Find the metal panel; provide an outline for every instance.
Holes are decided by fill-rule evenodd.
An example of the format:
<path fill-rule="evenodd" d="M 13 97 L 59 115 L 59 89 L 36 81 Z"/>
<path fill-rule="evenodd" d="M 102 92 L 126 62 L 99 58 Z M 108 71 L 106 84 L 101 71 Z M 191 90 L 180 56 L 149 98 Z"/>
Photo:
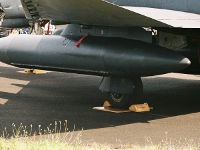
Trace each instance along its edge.
<path fill-rule="evenodd" d="M 151 26 L 168 27 L 170 26 L 166 24 L 153 19 L 134 12 L 101 0 L 66 0 L 21 0 L 25 9 L 27 17 L 32 17 L 33 19 L 32 14 L 27 6 L 33 6 L 36 8 L 35 12 L 36 16 L 37 14 L 42 18 L 46 19 L 50 19 L 58 22 L 78 24 L 94 25 L 109 26 L 142 26 L 147 27 Z"/>

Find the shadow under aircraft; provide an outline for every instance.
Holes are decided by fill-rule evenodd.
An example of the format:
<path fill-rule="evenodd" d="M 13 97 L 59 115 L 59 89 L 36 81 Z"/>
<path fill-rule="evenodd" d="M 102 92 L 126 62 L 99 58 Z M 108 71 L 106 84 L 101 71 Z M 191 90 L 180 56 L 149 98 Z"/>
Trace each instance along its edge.
<path fill-rule="evenodd" d="M 200 89 L 200 80 L 195 80 L 179 79 L 166 77 L 144 78 L 142 79 L 144 84 L 144 97 L 154 109 L 150 112 L 146 113 L 128 113 L 116 114 L 96 111 L 92 109 L 95 106 L 102 106 L 104 98 L 100 92 L 96 89 L 101 79 L 98 77 L 92 76 L 88 76 L 50 72 L 44 75 L 27 75 L 23 73 L 23 70 L 15 68 L 5 67 L 0 67 L 1 72 L 0 75 L 0 82 L 6 81 L 4 88 L 0 88 L 0 100 L 8 100 L 4 105 L 0 105 L 0 117 L 1 121 L 0 126 L 2 133 L 5 127 L 7 128 L 7 132 L 11 135 L 13 130 L 12 123 L 15 123 L 17 127 L 23 124 L 30 132 L 29 128 L 32 123 L 33 127 L 33 131 L 38 131 L 38 127 L 40 124 L 42 129 L 46 129 L 51 123 L 62 121 L 62 127 L 61 132 L 65 132 L 63 125 L 67 119 L 69 131 L 77 131 L 104 128 L 139 123 L 143 123 L 147 124 L 151 121 L 154 120 L 195 113 L 200 112 L 199 105 L 200 103 L 198 99 L 200 95 L 199 91 Z M 6 91 L 8 84 L 11 86 L 8 91 Z M 50 128 L 54 129 L 54 124 Z"/>

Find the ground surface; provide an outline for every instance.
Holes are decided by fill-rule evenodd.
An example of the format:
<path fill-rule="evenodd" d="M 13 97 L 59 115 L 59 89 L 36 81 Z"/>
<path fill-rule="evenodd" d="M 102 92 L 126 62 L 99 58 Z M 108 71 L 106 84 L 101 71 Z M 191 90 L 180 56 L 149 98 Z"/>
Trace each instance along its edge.
<path fill-rule="evenodd" d="M 167 137 L 173 140 L 171 141 L 184 141 L 185 138 L 199 142 L 200 138 L 200 76 L 191 75 L 171 74 L 143 79 L 146 101 L 154 108 L 153 112 L 140 114 L 134 113 L 114 114 L 92 110 L 93 107 L 102 105 L 104 98 L 98 90 L 98 86 L 101 78 L 92 76 L 86 76 L 74 74 L 68 74 L 51 72 L 44 75 L 28 75 L 24 74 L 22 69 L 15 68 L 0 64 L 0 131 L 1 133 L 5 126 L 10 134 L 12 132 L 11 123 L 27 125 L 33 124 L 34 128 L 40 125 L 44 128 L 55 121 L 63 121 L 68 120 L 68 127 L 70 131 L 75 130 L 75 133 L 83 129 L 82 136 L 83 142 L 88 143 L 96 142 L 105 144 L 105 143 L 117 145 L 124 144 L 138 144 L 142 145 L 146 143 L 149 138 L 155 143 L 159 143 Z"/>

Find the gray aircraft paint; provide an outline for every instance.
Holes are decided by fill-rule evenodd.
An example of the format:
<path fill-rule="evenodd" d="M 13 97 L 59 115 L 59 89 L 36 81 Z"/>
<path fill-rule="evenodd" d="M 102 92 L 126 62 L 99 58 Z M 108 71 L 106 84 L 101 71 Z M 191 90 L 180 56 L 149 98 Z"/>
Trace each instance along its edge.
<path fill-rule="evenodd" d="M 59 2 L 56 0 L 33 0 L 27 1 L 21 0 L 28 18 L 36 20 L 44 18 L 45 19 L 53 20 L 54 23 L 59 24 L 81 24 L 88 25 L 124 27 L 131 27 L 135 26 L 142 27 L 165 27 L 188 28 L 196 28 L 200 27 L 200 22 L 199 7 L 198 9 L 199 2 L 195 0 L 187 1 L 178 4 L 180 1 L 178 0 L 170 4 L 171 0 L 159 1 L 129 1 L 125 0 L 121 1 L 114 1 L 90 0 L 76 0 L 78 1 L 70 0 L 59 0 Z M 195 5 L 195 9 L 193 9 Z"/>
<path fill-rule="evenodd" d="M 6 18 L 12 19 L 15 18 L 25 18 L 25 16 L 23 8 L 21 3 L 20 0 L 0 0 L 0 2 L 4 9 L 6 14 L 5 17 Z"/>
<path fill-rule="evenodd" d="M 26 18 L 25 15 L 24 10 L 23 8 L 20 0 L 0 0 L 0 2 L 5 12 L 5 16 L 3 21 L 1 25 L 1 27 L 8 28 L 20 28 L 27 27 L 29 26 L 29 22 Z"/>
<path fill-rule="evenodd" d="M 102 37 L 119 37 L 127 39 L 137 40 L 149 43 L 152 43 L 152 32 L 150 31 L 146 31 L 145 29 L 138 27 L 134 27 L 128 28 L 124 27 L 124 28 L 109 27 L 105 27 L 101 26 L 102 27 L 96 26 L 90 26 L 86 27 L 79 25 L 70 24 L 66 26 L 59 35 L 64 36 L 75 36 L 73 37 L 79 36 L 77 37 L 83 36 L 87 34 L 91 36 Z"/>
<path fill-rule="evenodd" d="M 183 1 L 157 0 L 158 1 L 148 0 L 133 1 L 124 0 L 106 1 L 100 0 L 21 0 L 23 6 L 27 17 L 35 21 L 42 19 L 48 19 L 58 23 L 63 23 L 76 24 L 68 26 L 54 35 L 46 36 L 39 36 L 27 35 L 13 36 L 0 39 L 0 60 L 4 62 L 18 67 L 29 68 L 34 68 L 57 71 L 70 72 L 103 76 L 108 76 L 112 82 L 114 78 L 118 79 L 114 83 L 104 79 L 105 85 L 110 88 L 106 91 L 106 87 L 102 86 L 103 90 L 111 94 L 112 102 L 118 100 L 128 102 L 127 104 L 132 104 L 130 96 L 137 95 L 142 95 L 142 85 L 140 77 L 180 71 L 188 67 L 191 63 L 189 59 L 179 53 L 169 49 L 156 45 L 156 39 L 152 40 L 152 34 L 145 33 L 142 27 L 161 27 L 168 29 L 175 27 L 179 27 L 182 22 L 177 26 L 162 21 L 163 18 L 159 19 L 153 17 L 164 13 L 163 16 L 169 16 L 175 13 L 184 17 L 178 18 L 181 20 L 188 20 L 194 19 L 199 21 L 198 15 L 199 9 L 196 9 L 199 5 L 198 1 Z M 123 93 L 123 89 L 121 86 L 123 81 L 127 81 L 132 84 L 125 83 L 124 86 L 128 88 L 126 93 L 129 97 Z M 150 9 L 154 12 L 153 16 L 149 16 Z M 189 13 L 198 13 L 193 15 L 193 19 Z M 84 29 L 76 28 L 77 24 Z M 142 14 L 145 10 L 149 14 Z M 187 24 L 187 27 L 192 27 L 191 24 Z M 191 9 L 195 3 L 195 9 Z M 179 20 L 174 20 L 169 20 L 172 22 Z M 144 7 L 144 10 L 138 9 Z M 185 11 L 184 13 L 178 11 Z M 163 19 L 169 19 L 172 17 Z M 155 28 L 159 30 L 161 28 Z M 168 9 L 167 11 L 163 9 Z"/>
<path fill-rule="evenodd" d="M 80 73 L 96 75 L 109 76 L 120 76 L 124 77 L 145 76 L 155 75 L 160 74 L 177 71 L 181 70 L 190 65 L 190 61 L 183 56 L 177 53 L 167 49 L 154 45 L 143 42 L 118 38 L 94 37 L 89 36 L 79 46 L 75 46 L 75 44 L 80 37 L 74 38 L 76 37 L 51 36 L 36 36 L 23 35 L 19 36 L 12 36 L 4 38 L 0 40 L 0 59 L 4 62 L 16 66 L 20 67 L 37 68 L 49 70 Z"/>
<path fill-rule="evenodd" d="M 84 32 L 72 35 L 77 32 L 69 32 L 73 29 L 73 25 L 69 28 L 67 27 L 59 36 L 20 36 L 4 38 L 0 42 L 5 44 L 1 46 L 1 60 L 10 64 L 21 67 L 40 68 L 49 70 L 71 72 L 75 72 L 88 74 L 103 75 L 126 76 L 126 77 L 137 76 L 144 76 L 155 75 L 170 72 L 181 70 L 190 65 L 190 61 L 187 58 L 172 51 L 161 47 L 143 42 L 138 35 L 143 34 L 144 30 L 136 30 L 139 32 L 133 36 L 135 31 L 130 35 L 126 35 L 123 28 L 112 28 L 110 34 L 106 33 L 102 35 L 96 33 L 90 27 Z M 29 5 L 29 12 L 32 18 L 35 15 L 47 15 L 46 11 L 42 12 L 43 8 L 52 7 L 47 10 L 56 9 L 49 14 L 55 17 L 62 18 L 64 16 L 58 16 L 57 14 L 63 11 L 71 12 L 72 14 L 64 17 L 74 16 L 73 15 L 75 7 L 69 8 L 71 11 L 66 8 L 68 5 L 63 4 L 71 3 L 73 7 L 78 1 L 68 0 L 69 1 L 60 0 L 64 3 L 59 3 L 55 0 L 41 0 L 36 2 L 39 3 L 37 13 L 30 12 L 30 8 L 36 1 L 33 3 L 26 1 L 26 6 Z M 94 2 L 101 5 L 96 5 L 93 7 L 97 8 L 101 6 L 108 9 L 101 10 L 101 12 L 110 12 L 110 10 L 118 12 L 118 9 L 125 12 L 121 15 L 122 19 L 126 13 L 128 16 L 128 11 L 101 1 L 95 0 Z M 87 13 L 89 12 L 83 11 L 85 8 L 90 9 L 90 1 L 86 1 L 80 0 L 79 2 L 89 5 L 81 7 L 79 3 L 76 9 L 82 8 L 81 12 Z M 83 41 L 79 47 L 75 47 L 75 43 L 86 33 L 90 35 Z M 160 24 L 155 20 L 142 17 L 140 21 L 146 23 L 151 23 Z M 94 18 L 87 17 L 88 21 L 97 20 L 98 16 L 91 14 Z M 116 15 L 116 24 L 124 21 L 122 20 L 119 21 L 118 15 Z M 134 14 L 136 18 L 139 17 L 138 14 Z M 101 28 L 93 28 L 101 31 Z M 47 4 L 56 4 L 51 6 Z M 106 21 L 110 19 L 105 17 Z M 79 29 L 75 28 L 75 30 L 80 31 Z M 99 13 L 99 17 L 103 16 Z M 133 40 L 130 40 L 132 35 Z M 61 10 L 57 9 L 61 7 Z M 92 7 L 91 12 L 94 8 Z"/>
<path fill-rule="evenodd" d="M 29 21 L 27 19 L 23 18 L 16 18 L 14 19 L 4 19 L 4 21 L 2 23 L 1 27 L 8 28 L 22 28 L 29 27 Z"/>
<path fill-rule="evenodd" d="M 122 6 L 131 6 L 136 7 L 134 6 L 143 7 L 147 7 L 156 8 L 167 9 L 179 11 L 183 11 L 188 12 L 200 14 L 200 1 L 198 0 L 105 0 L 107 1 L 114 4 Z"/>

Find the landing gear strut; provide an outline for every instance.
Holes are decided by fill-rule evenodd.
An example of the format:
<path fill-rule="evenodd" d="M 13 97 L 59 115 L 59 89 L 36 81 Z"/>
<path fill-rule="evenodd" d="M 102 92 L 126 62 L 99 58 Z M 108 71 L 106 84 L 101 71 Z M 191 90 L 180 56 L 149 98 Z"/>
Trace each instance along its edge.
<path fill-rule="evenodd" d="M 133 104 L 140 103 L 144 103 L 143 92 L 143 86 L 142 81 L 140 77 L 136 77 L 131 79 L 122 78 L 112 77 L 104 77 L 102 81 L 99 89 L 103 92 L 106 93 L 108 100 L 112 106 L 112 107 L 119 108 L 127 108 Z"/>

